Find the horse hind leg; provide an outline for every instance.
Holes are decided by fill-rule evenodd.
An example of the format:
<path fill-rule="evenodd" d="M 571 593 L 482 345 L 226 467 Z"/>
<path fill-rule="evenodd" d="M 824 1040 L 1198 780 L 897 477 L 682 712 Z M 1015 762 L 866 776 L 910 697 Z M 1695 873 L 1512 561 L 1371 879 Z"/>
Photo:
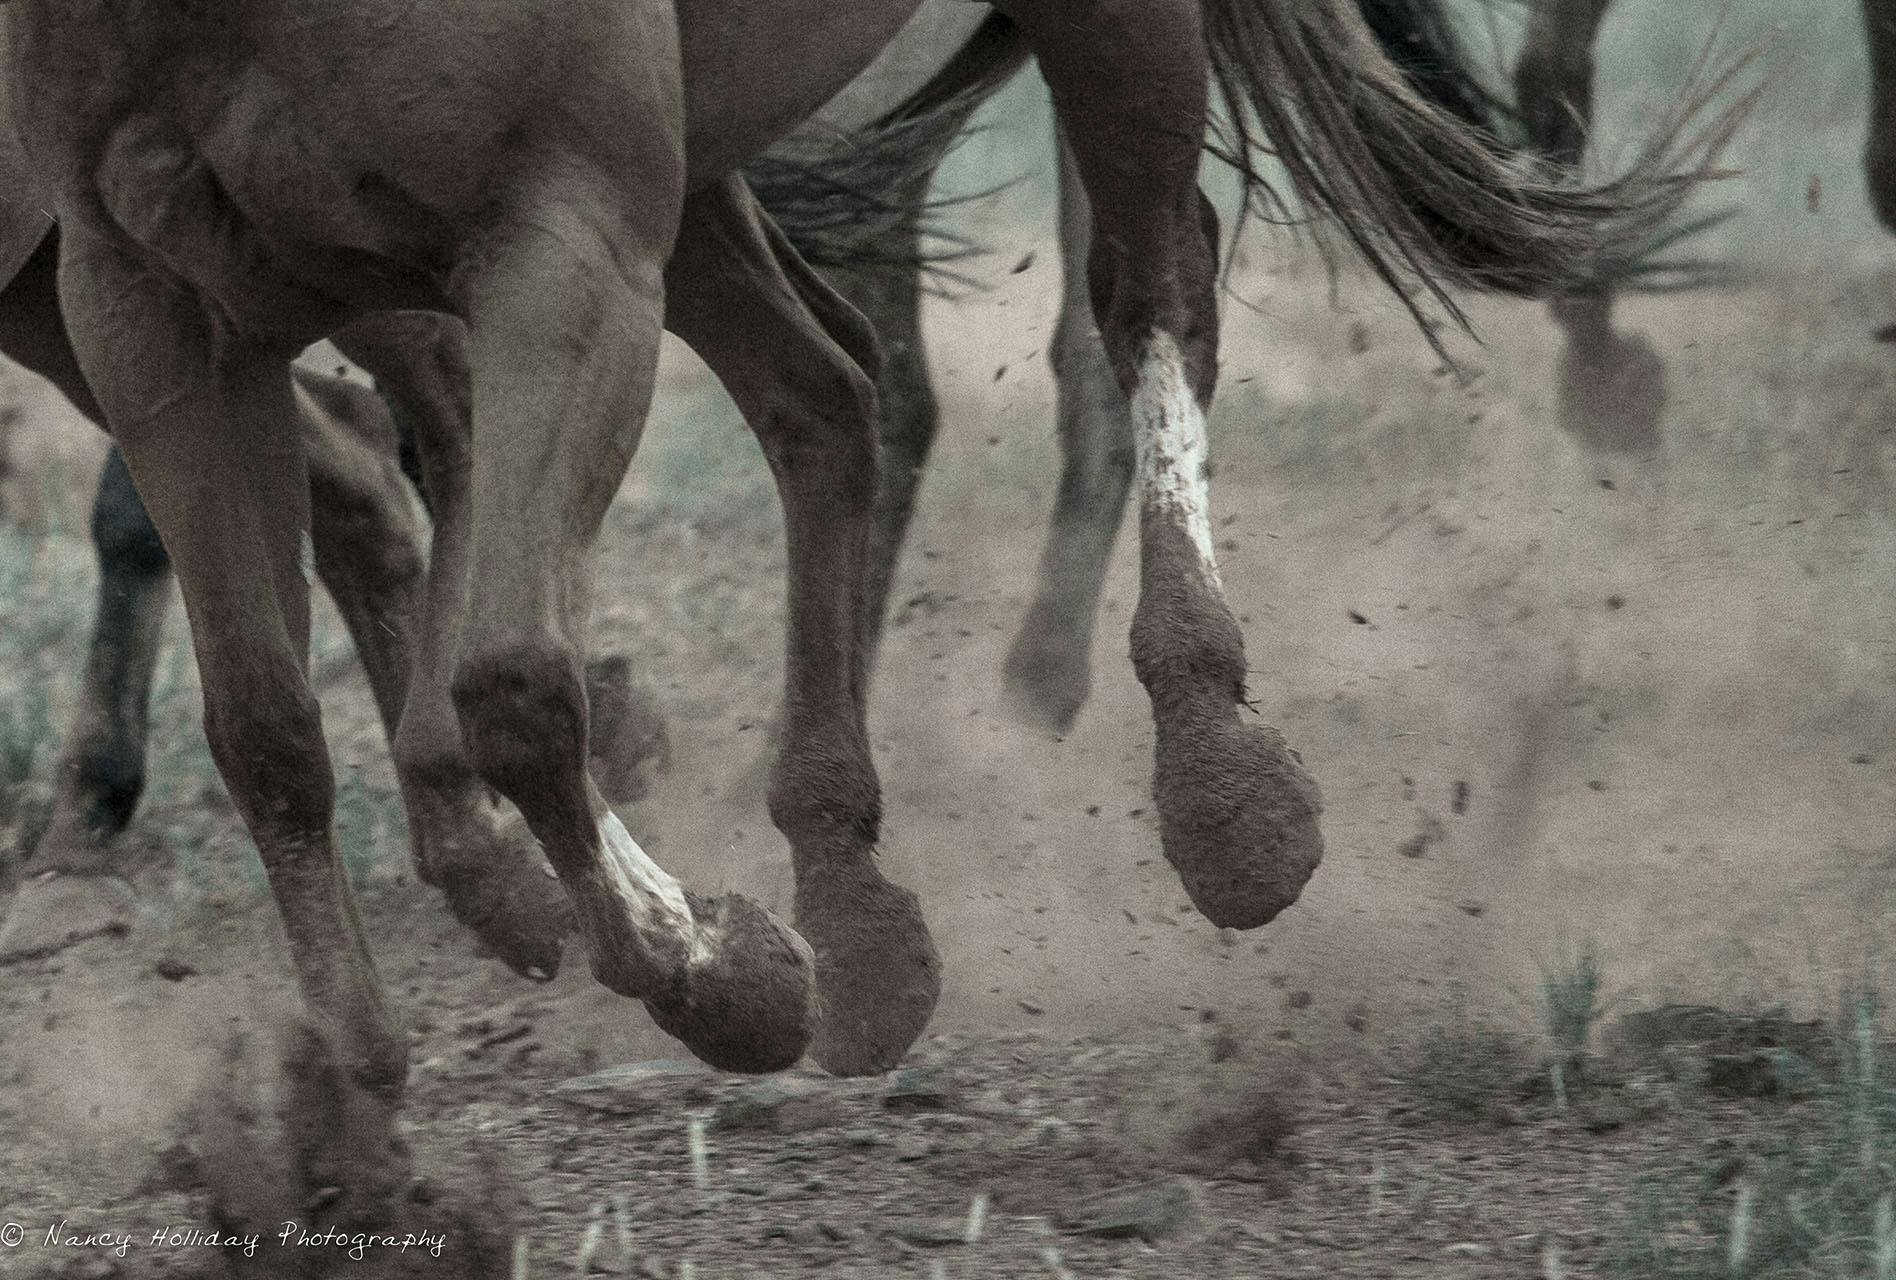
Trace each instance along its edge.
<path fill-rule="evenodd" d="M 1103 585 L 1133 479 L 1134 447 L 1130 405 L 1118 382 L 1092 315 L 1087 285 L 1092 226 L 1085 190 L 1069 145 L 1060 138 L 1059 227 L 1063 277 L 1061 305 L 1049 353 L 1056 384 L 1056 418 L 1063 462 L 1047 540 L 1040 562 L 1035 596 L 1003 666 L 1008 705 L 1025 721 L 1061 735 L 1069 730 L 1090 693 L 1092 645 Z"/>
<path fill-rule="evenodd" d="M 769 792 L 769 813 L 792 847 L 798 928 L 815 947 L 821 1022 L 812 1055 L 837 1074 L 866 1074 L 890 1069 L 925 1028 L 940 994 L 940 962 L 914 894 L 885 880 L 875 863 L 882 803 L 866 730 L 865 578 L 877 472 L 875 394 L 863 362 L 873 368 L 873 338 L 860 319 L 800 260 L 736 178 L 689 201 L 685 228 L 668 270 L 668 326 L 693 346 L 731 392 L 763 447 L 779 487 L 789 550 L 789 602 L 784 723 Z"/>
<path fill-rule="evenodd" d="M 1656 442 L 1666 396 L 1664 363 L 1647 339 L 1620 333 L 1613 323 L 1614 295 L 1604 284 L 1594 291 L 1551 299 L 1548 310 L 1564 334 L 1558 369 L 1559 418 L 1562 428 L 1583 445 L 1604 452 L 1645 452 Z M 1555 166 L 1575 170 L 1582 162 L 1593 118 L 1594 44 L 1611 0 L 1554 0 L 1533 10 L 1514 75 L 1518 106 L 1532 147 Z"/>
<path fill-rule="evenodd" d="M 1023 3 L 1006 5 L 1035 46 L 1096 219 L 1089 269 L 1091 299 L 1107 352 L 1131 406 L 1140 508 L 1141 578 L 1131 640 L 1134 669 L 1151 698 L 1156 724 L 1154 790 L 1164 850 L 1197 907 L 1216 925 L 1260 926 L 1295 901 L 1322 856 L 1316 785 L 1275 729 L 1240 721 L 1247 675 L 1241 633 L 1224 597 L 1212 545 L 1206 462 L 1206 414 L 1216 379 L 1215 230 L 1195 183 L 1207 98 L 1203 31 L 1195 0 L 1113 0 L 1087 6 L 1084 22 L 1063 6 Z M 1120 87 L 1141 85 L 1134 110 Z"/>

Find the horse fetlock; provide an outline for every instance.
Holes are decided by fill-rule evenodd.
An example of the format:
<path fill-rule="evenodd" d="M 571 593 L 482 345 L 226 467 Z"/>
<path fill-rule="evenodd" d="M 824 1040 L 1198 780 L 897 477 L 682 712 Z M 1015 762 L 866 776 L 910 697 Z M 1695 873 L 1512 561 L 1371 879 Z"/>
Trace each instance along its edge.
<path fill-rule="evenodd" d="M 882 810 L 880 784 L 863 742 L 838 742 L 828 750 L 791 726 L 785 733 L 786 746 L 773 769 L 766 806 L 773 823 L 791 844 L 793 855 L 802 859 L 819 850 L 842 850 L 867 855 L 879 838 Z"/>
<path fill-rule="evenodd" d="M 521 797 L 573 792 L 584 764 L 588 715 L 578 657 L 550 644 L 542 646 L 519 645 L 474 654 L 459 661 L 452 680 L 451 695 L 470 762 L 486 782 L 518 803 Z"/>
<path fill-rule="evenodd" d="M 1142 590 L 1130 633 L 1131 657 L 1136 675 L 1160 710 L 1176 702 L 1201 703 L 1228 708 L 1242 700 L 1247 674 L 1242 632 L 1221 595 L 1176 581 L 1163 584 L 1152 582 Z"/>

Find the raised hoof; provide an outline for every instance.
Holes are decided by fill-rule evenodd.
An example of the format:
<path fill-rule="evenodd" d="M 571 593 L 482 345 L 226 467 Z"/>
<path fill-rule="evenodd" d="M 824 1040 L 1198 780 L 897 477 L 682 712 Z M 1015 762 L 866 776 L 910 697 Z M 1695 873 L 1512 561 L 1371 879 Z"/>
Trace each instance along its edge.
<path fill-rule="evenodd" d="M 1069 732 L 1090 694 L 1090 634 L 1076 641 L 1053 635 L 1053 629 L 1030 614 L 1009 650 L 1003 669 L 1003 699 L 1008 713 L 1025 725 L 1060 735 Z"/>
<path fill-rule="evenodd" d="M 130 886 L 115 876 L 56 874 L 25 881 L 20 886 L 0 925 L 0 965 L 47 956 L 79 943 L 99 937 L 122 937 L 130 931 L 135 900 Z"/>
<path fill-rule="evenodd" d="M 817 985 L 821 1018 L 812 1055 L 822 1068 L 838 1077 L 872 1075 L 890 1071 L 927 1027 L 941 993 L 941 962 L 915 894 L 886 880 L 872 865 L 848 872 L 822 871 L 800 877 L 796 895 L 798 928 L 815 949 Z"/>
<path fill-rule="evenodd" d="M 1176 869 L 1194 906 L 1215 926 L 1247 930 L 1265 924 L 1296 901 L 1321 859 L 1324 844 L 1317 819 L 1323 810 L 1318 787 L 1275 728 L 1231 723 L 1206 730 L 1175 751 L 1162 751 L 1154 783 L 1164 854 Z"/>
<path fill-rule="evenodd" d="M 515 973 L 535 981 L 550 981 L 560 970 L 565 936 L 574 930 L 574 914 L 567 896 L 533 838 L 518 823 L 516 839 L 496 839 L 496 846 L 480 862 L 466 862 L 434 867 L 434 876 L 456 918 Z"/>
<path fill-rule="evenodd" d="M 1571 341 L 1563 351 L 1559 371 L 1559 419 L 1562 429 L 1585 447 L 1598 452 L 1633 453 L 1648 451 L 1659 443 L 1662 417 L 1667 400 L 1666 369 L 1662 358 L 1646 338 L 1612 333 L 1586 341 Z"/>
<path fill-rule="evenodd" d="M 736 894 L 713 899 L 686 896 L 697 924 L 697 946 L 685 963 L 684 977 L 665 993 L 644 998 L 655 1024 L 684 1043 L 697 1058 L 721 1070 L 750 1073 L 778 1071 L 794 1065 L 809 1048 L 816 1025 L 816 965 L 809 945 L 773 914 Z"/>

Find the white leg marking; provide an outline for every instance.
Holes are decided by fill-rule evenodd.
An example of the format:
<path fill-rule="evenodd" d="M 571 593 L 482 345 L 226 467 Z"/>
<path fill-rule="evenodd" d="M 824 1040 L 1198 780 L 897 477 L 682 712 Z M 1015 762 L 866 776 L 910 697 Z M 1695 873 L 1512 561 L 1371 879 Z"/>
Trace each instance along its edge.
<path fill-rule="evenodd" d="M 1187 379 L 1183 358 L 1173 337 L 1156 330 L 1148 340 L 1132 402 L 1132 408 L 1141 502 L 1146 509 L 1165 509 L 1174 515 L 1199 551 L 1202 569 L 1214 587 L 1222 588 L 1213 549 L 1207 479 L 1208 447 L 1205 417 Z"/>
<path fill-rule="evenodd" d="M 698 960 L 713 941 L 696 923 L 681 884 L 645 853 L 615 814 L 609 813 L 599 822 L 604 866 L 613 895 L 640 929 L 673 934 L 687 944 L 690 960 Z"/>

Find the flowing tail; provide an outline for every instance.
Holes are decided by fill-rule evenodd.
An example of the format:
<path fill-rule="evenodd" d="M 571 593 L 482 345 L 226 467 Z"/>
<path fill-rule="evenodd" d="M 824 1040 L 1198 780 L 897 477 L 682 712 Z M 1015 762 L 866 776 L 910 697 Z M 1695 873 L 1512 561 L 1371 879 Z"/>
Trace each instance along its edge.
<path fill-rule="evenodd" d="M 1245 178 L 1249 208 L 1274 218 L 1285 208 L 1262 172 L 1263 157 L 1276 158 L 1302 201 L 1331 220 L 1418 319 L 1429 301 L 1466 326 L 1450 290 L 1471 289 L 1540 298 L 1594 285 L 1603 262 L 1623 260 L 1667 235 L 1700 182 L 1719 175 L 1718 156 L 1757 98 L 1761 85 L 1741 94 L 1694 130 L 1693 123 L 1730 89 L 1756 51 L 1715 72 L 1704 59 L 1689 85 L 1622 175 L 1594 185 L 1548 173 L 1527 153 L 1503 140 L 1493 101 L 1466 97 L 1462 88 L 1480 84 L 1434 0 L 1283 0 L 1201 0 L 1215 84 L 1226 108 L 1212 147 Z M 1395 32 L 1400 60 L 1377 42 Z"/>
<path fill-rule="evenodd" d="M 928 180 L 963 133 L 976 109 L 1015 76 L 1031 55 L 1014 23 L 996 13 L 989 15 L 932 78 L 895 108 L 866 127 L 841 136 L 795 136 L 745 166 L 745 180 L 802 257 L 814 266 L 863 270 L 918 269 L 944 273 L 946 263 L 979 251 L 977 246 L 939 226 L 938 213 L 961 201 L 929 199 Z"/>

